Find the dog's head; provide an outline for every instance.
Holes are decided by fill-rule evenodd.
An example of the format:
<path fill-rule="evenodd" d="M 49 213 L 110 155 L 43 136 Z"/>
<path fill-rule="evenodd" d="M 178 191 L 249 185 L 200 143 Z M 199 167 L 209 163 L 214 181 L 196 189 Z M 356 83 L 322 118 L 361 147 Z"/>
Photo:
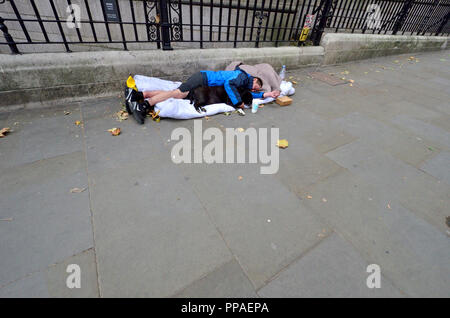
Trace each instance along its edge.
<path fill-rule="evenodd" d="M 245 105 L 252 105 L 253 100 L 253 96 L 249 90 L 243 90 L 238 93 L 240 93 L 241 99 Z"/>

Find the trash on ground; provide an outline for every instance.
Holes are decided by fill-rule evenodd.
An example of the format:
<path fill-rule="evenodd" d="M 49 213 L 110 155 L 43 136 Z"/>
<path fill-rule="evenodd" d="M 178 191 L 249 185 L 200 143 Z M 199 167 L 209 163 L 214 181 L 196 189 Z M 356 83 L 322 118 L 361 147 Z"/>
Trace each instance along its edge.
<path fill-rule="evenodd" d="M 285 139 L 281 139 L 283 140 L 278 140 L 277 145 L 277 147 L 284 149 L 288 147 L 288 141 Z"/>
<path fill-rule="evenodd" d="M 109 129 L 108 132 L 110 132 L 112 136 L 116 136 L 120 135 L 121 131 L 120 128 L 111 128 L 113 129 Z"/>
<path fill-rule="evenodd" d="M 291 98 L 287 96 L 282 96 L 284 97 L 279 97 L 276 99 L 276 103 L 280 105 L 281 106 L 287 106 L 291 104 L 293 100 Z"/>
<path fill-rule="evenodd" d="M 124 111 L 125 110 L 122 110 L 118 111 L 115 115 L 118 121 L 122 122 L 123 121 L 128 119 L 129 117 L 129 116 L 128 112 Z"/>
<path fill-rule="evenodd" d="M 9 222 L 13 221 L 13 218 L 3 218 L 5 219 L 0 219 L 0 221 L 5 221 Z"/>
<path fill-rule="evenodd" d="M 2 138 L 6 136 L 7 134 L 11 132 L 11 129 L 7 127 L 6 128 L 2 128 L 0 131 L 0 138 Z"/>

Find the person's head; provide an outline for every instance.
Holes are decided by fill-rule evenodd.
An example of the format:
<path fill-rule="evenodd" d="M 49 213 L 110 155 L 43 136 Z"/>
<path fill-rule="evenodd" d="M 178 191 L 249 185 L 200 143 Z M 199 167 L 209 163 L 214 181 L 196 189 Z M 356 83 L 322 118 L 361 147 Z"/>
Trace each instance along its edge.
<path fill-rule="evenodd" d="M 260 91 L 262 88 L 263 84 L 262 80 L 258 77 L 254 77 L 253 80 L 253 84 L 252 91 Z"/>

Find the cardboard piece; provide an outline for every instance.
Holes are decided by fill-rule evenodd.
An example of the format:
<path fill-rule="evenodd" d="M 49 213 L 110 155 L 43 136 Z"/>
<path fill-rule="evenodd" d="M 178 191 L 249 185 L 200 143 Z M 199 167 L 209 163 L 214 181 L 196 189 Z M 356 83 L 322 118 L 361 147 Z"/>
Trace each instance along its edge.
<path fill-rule="evenodd" d="M 284 96 L 282 97 L 278 97 L 275 102 L 281 106 L 287 106 L 291 104 L 293 100 L 289 97 L 288 96 Z"/>

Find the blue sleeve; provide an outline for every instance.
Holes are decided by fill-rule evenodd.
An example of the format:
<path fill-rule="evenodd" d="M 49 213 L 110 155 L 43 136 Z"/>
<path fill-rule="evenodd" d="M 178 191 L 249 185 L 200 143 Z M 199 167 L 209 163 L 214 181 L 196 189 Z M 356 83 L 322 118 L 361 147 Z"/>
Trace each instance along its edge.
<path fill-rule="evenodd" d="M 253 97 L 254 98 L 256 99 L 260 98 L 264 98 L 264 92 L 251 92 L 251 93 Z"/>
<path fill-rule="evenodd" d="M 232 104 L 236 107 L 242 104 L 242 101 L 239 93 L 237 89 L 239 85 L 239 80 L 237 76 L 236 78 L 227 80 L 225 82 L 224 87 L 230 99 Z"/>

